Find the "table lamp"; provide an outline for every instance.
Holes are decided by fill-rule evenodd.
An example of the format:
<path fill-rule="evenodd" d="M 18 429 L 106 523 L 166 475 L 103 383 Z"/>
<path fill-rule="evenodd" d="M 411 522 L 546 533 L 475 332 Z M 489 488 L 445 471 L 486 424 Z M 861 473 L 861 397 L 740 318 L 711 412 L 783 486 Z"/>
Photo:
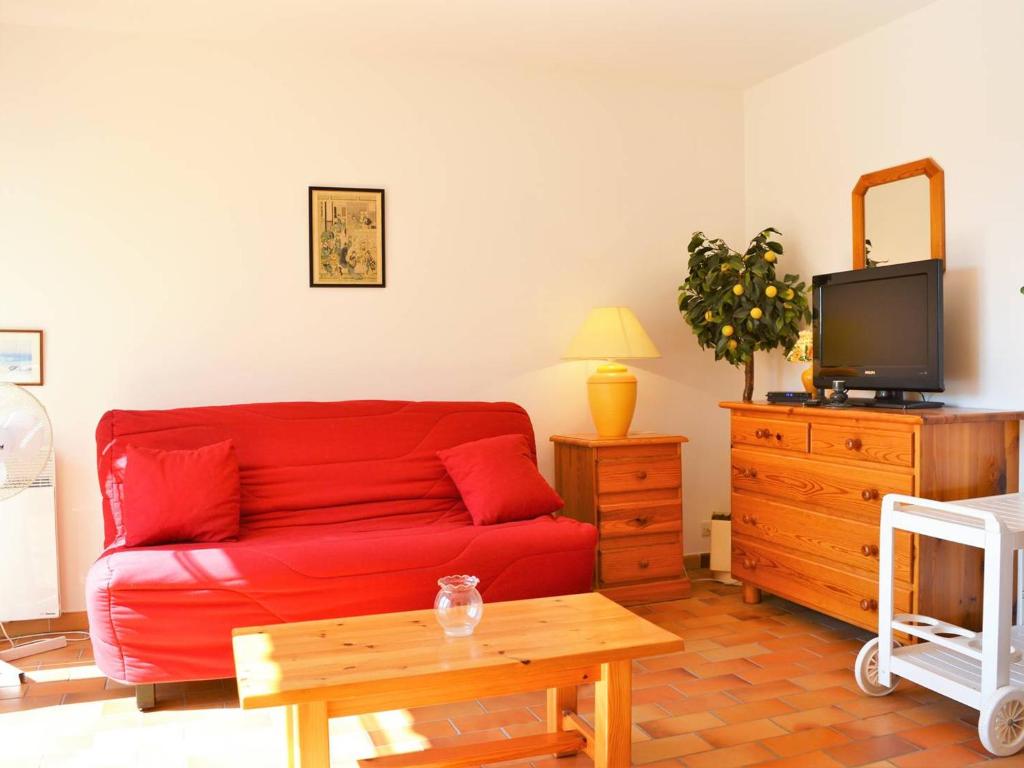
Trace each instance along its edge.
<path fill-rule="evenodd" d="M 608 438 L 623 437 L 628 434 L 636 403 L 637 379 L 626 367 L 615 361 L 627 359 L 658 358 L 660 353 L 632 311 L 625 307 L 600 307 L 591 310 L 584 323 L 564 354 L 563 359 L 605 360 L 588 379 L 588 399 L 592 418 L 599 436 Z"/>

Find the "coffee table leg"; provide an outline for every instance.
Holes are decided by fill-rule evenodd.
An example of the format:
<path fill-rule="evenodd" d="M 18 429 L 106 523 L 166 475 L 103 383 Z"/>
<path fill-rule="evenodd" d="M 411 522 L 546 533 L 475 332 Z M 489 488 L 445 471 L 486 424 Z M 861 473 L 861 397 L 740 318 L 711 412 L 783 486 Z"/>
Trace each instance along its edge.
<path fill-rule="evenodd" d="M 601 679 L 595 683 L 595 729 L 594 762 L 595 768 L 629 768 L 631 761 L 631 660 L 601 664 Z"/>
<path fill-rule="evenodd" d="M 303 704 L 286 706 L 286 720 L 289 761 L 289 768 L 330 768 L 327 707 L 325 702 L 314 702 Z"/>
<path fill-rule="evenodd" d="M 564 730 L 564 712 L 569 711 L 576 712 L 578 701 L 578 692 L 575 686 L 561 688 L 548 688 L 547 693 L 547 730 L 551 733 L 559 732 Z M 566 757 L 576 755 L 575 750 L 570 752 L 558 753 L 556 757 Z"/>

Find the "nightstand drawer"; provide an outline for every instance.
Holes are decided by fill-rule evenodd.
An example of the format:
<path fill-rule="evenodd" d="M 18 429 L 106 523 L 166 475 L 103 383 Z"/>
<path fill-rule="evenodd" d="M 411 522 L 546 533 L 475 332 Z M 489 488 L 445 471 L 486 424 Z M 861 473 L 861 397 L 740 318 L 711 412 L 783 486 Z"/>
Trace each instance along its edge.
<path fill-rule="evenodd" d="M 632 445 L 611 446 L 598 448 L 596 452 L 598 461 L 613 459 L 649 459 L 680 458 L 680 445 L 675 443 L 657 443 L 647 444 L 639 443 Z"/>
<path fill-rule="evenodd" d="M 912 467 L 914 463 L 914 452 L 913 437 L 911 433 L 861 429 L 852 425 L 849 428 L 829 425 L 814 425 L 811 435 L 811 453 L 824 456 L 844 458 L 903 467 Z"/>
<path fill-rule="evenodd" d="M 769 449 L 807 453 L 808 449 L 809 423 L 742 416 L 734 416 L 731 421 L 731 437 L 733 445 L 746 445 Z"/>
<path fill-rule="evenodd" d="M 597 468 L 598 494 L 619 493 L 655 489 L 676 488 L 681 485 L 681 466 L 677 457 L 663 459 L 613 460 L 599 460 Z"/>
<path fill-rule="evenodd" d="M 677 544 L 665 544 L 651 546 L 604 551 L 600 555 L 600 578 L 602 583 L 619 583 L 681 576 L 683 563 L 681 547 Z"/>
<path fill-rule="evenodd" d="M 599 509 L 599 531 L 602 538 L 628 537 L 644 534 L 671 532 L 681 530 L 681 504 L 677 501 L 672 503 L 659 505 L 633 504 L 601 505 Z"/>

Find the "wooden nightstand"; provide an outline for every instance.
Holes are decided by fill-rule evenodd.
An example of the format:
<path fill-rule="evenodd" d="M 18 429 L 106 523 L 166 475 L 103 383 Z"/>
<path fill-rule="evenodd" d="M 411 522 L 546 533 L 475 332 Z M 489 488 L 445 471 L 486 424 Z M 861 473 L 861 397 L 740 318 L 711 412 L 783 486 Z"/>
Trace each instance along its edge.
<path fill-rule="evenodd" d="M 601 438 L 595 435 L 557 435 L 550 437 L 555 446 L 555 487 L 566 503 L 562 514 L 597 526 L 599 533 L 597 569 L 595 575 L 596 589 L 624 605 L 678 599 L 690 595 L 690 584 L 683 567 L 681 445 L 688 441 L 684 436 L 639 433 L 622 438 Z"/>

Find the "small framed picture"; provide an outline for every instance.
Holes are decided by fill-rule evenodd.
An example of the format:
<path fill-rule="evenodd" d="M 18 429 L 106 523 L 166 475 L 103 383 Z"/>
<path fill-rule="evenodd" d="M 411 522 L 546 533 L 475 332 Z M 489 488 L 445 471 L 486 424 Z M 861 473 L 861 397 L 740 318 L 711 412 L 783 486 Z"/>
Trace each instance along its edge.
<path fill-rule="evenodd" d="M 44 382 L 43 344 L 43 330 L 12 330 L 0 329 L 0 382 L 10 383 L 28 386 L 41 386 Z"/>
<path fill-rule="evenodd" d="M 310 287 L 385 287 L 384 206 L 384 189 L 309 187 Z"/>

